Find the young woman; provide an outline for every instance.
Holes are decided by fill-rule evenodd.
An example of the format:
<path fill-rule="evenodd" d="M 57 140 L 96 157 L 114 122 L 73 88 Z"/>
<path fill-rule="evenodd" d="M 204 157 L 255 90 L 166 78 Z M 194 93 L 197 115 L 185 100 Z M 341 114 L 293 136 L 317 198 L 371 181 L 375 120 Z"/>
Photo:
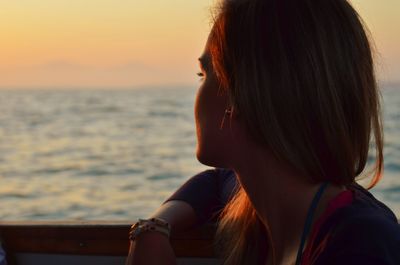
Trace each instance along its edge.
<path fill-rule="evenodd" d="M 360 17 L 346 0 L 224 0 L 218 10 L 204 53 L 200 58 L 202 83 L 197 95 L 195 110 L 198 143 L 197 158 L 203 164 L 217 168 L 195 176 L 170 197 L 160 210 L 152 215 L 170 223 L 173 230 L 213 220 L 218 222 L 217 241 L 221 249 L 221 257 L 225 265 L 244 264 L 278 265 L 299 264 L 307 265 L 346 264 L 400 264 L 400 227 L 393 212 L 355 182 L 365 170 L 371 139 L 375 149 L 375 162 L 370 189 L 377 184 L 381 176 L 383 161 L 382 148 L 383 144 L 379 105 L 379 95 L 375 78 L 371 46 Z M 175 260 L 168 239 L 162 229 L 163 223 L 155 224 L 153 219 L 145 224 L 160 228 L 158 233 L 134 233 L 128 264 L 174 264 Z"/>

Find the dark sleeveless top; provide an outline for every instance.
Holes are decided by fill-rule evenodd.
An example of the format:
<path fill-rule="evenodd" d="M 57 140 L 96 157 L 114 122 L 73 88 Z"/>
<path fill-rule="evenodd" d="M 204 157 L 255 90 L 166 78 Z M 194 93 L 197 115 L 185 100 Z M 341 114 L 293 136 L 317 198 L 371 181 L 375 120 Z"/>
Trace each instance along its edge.
<path fill-rule="evenodd" d="M 356 264 L 371 265 L 400 265 L 400 226 L 394 213 L 384 204 L 378 200 L 369 192 L 358 184 L 354 183 L 332 200 L 325 212 L 315 223 L 310 234 L 310 239 L 303 252 L 302 265 L 352 265 Z M 205 171 L 194 176 L 185 183 L 173 194 L 165 202 L 172 200 L 181 200 L 190 204 L 197 215 L 197 226 L 210 222 L 216 222 L 220 212 L 235 192 L 237 182 L 233 171 L 224 169 L 214 169 Z M 261 250 L 259 260 L 263 262 L 266 253 Z"/>

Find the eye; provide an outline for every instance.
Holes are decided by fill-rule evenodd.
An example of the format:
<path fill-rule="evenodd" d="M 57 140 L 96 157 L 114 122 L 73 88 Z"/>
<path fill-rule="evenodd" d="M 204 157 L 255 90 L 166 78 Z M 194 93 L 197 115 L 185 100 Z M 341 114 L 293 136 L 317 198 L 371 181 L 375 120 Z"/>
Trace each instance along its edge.
<path fill-rule="evenodd" d="M 197 75 L 199 78 L 200 76 L 200 81 L 203 81 L 205 76 L 206 75 L 202 72 L 198 72 Z"/>

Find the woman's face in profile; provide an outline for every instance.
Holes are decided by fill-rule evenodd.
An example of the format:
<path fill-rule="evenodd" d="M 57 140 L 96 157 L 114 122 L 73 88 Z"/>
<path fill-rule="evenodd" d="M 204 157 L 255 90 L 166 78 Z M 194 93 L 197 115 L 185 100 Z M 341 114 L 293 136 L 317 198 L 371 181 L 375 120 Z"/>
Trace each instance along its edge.
<path fill-rule="evenodd" d="M 208 166 L 219 167 L 226 167 L 229 163 L 228 154 L 232 141 L 229 132 L 229 116 L 224 117 L 225 115 L 225 111 L 228 107 L 228 96 L 219 87 L 219 83 L 213 70 L 211 56 L 208 50 L 208 43 L 205 50 L 205 51 L 199 59 L 201 71 L 199 74 L 201 84 L 198 90 L 195 103 L 195 115 L 197 139 L 197 149 L 196 154 L 198 161 Z M 221 129 L 221 123 L 225 117 L 225 124 Z"/>

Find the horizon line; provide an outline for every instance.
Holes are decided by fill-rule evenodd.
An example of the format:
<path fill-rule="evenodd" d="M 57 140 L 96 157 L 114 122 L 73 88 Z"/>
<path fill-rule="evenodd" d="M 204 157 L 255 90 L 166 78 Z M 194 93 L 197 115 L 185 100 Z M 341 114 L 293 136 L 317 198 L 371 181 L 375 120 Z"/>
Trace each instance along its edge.
<path fill-rule="evenodd" d="M 89 86 L 85 85 L 79 86 L 81 85 L 64 86 L 56 85 L 52 86 L 46 85 L 40 86 L 34 85 L 36 86 L 0 86 L 0 91 L 11 90 L 126 90 L 149 89 L 172 89 L 197 88 L 198 84 L 183 83 L 179 84 L 167 84 L 163 85 L 159 84 L 150 85 L 152 84 L 140 85 L 128 85 L 124 86 L 118 85 L 114 86 L 110 85 L 102 86 L 91 85 Z"/>
<path fill-rule="evenodd" d="M 159 84 L 130 85 L 114 85 L 116 86 L 108 85 L 104 86 L 96 85 L 73 85 L 69 86 L 61 85 L 45 85 L 41 86 L 37 85 L 31 86 L 0 86 L 0 91 L 11 90 L 126 90 L 149 89 L 168 89 L 193 88 L 197 88 L 201 85 L 195 82 L 193 83 L 171 83 L 163 85 Z M 396 88 L 400 89 L 400 80 L 382 81 L 378 81 L 378 87 L 381 87 L 383 89 L 392 88 Z"/>

